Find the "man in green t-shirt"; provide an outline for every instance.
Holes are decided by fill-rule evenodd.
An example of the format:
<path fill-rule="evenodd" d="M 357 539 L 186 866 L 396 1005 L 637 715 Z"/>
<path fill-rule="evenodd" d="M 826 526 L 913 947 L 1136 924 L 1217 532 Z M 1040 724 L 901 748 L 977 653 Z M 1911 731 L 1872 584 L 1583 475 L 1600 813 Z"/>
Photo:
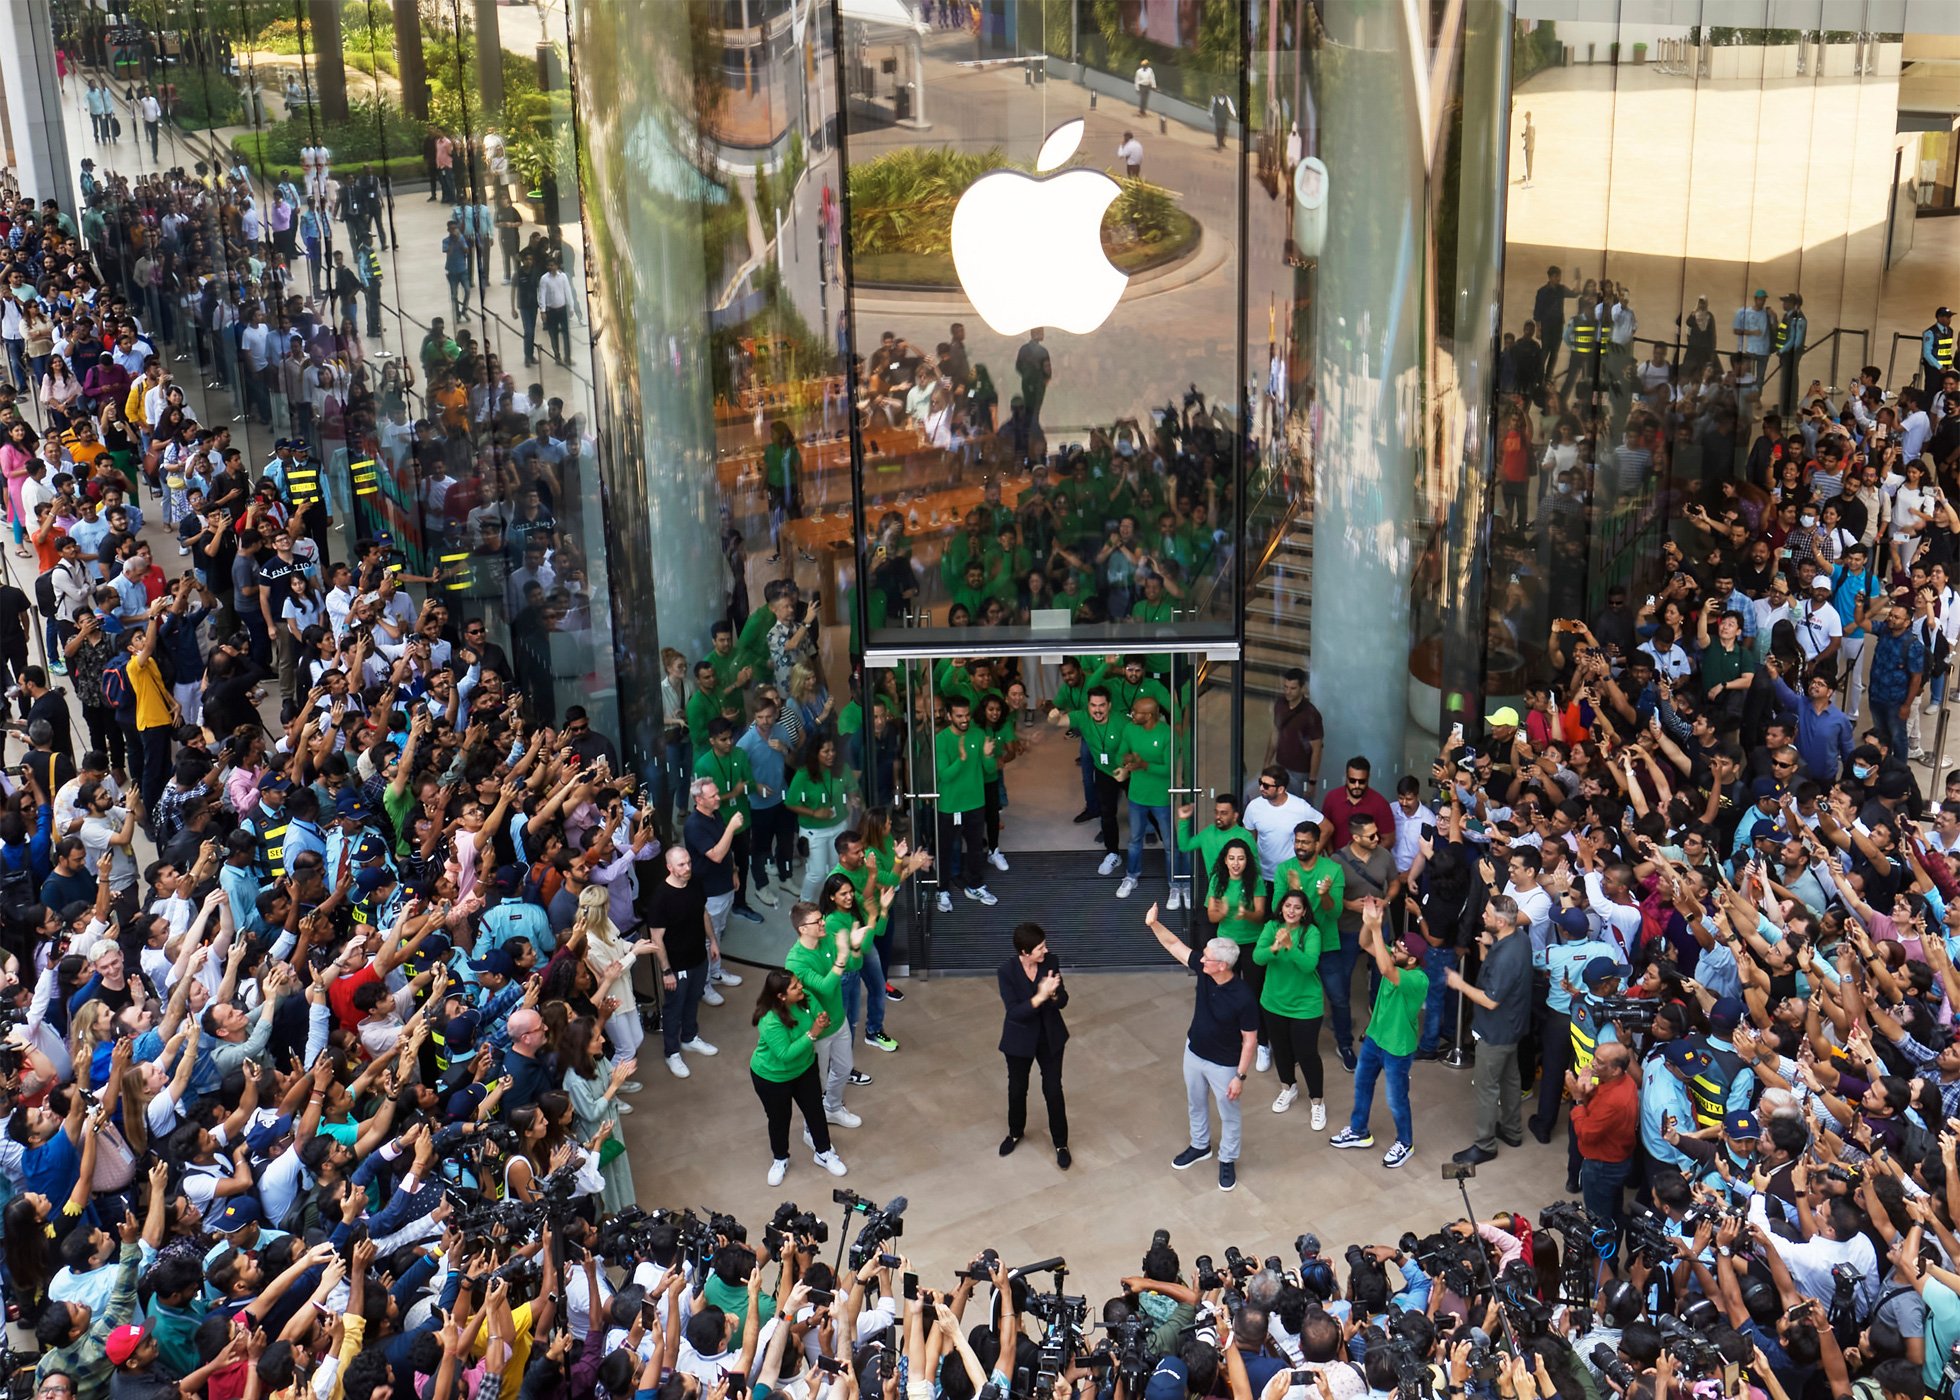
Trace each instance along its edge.
<path fill-rule="evenodd" d="M 708 743 L 709 722 L 718 717 L 728 717 L 733 727 L 739 728 L 743 722 L 743 706 L 739 694 L 730 695 L 723 692 L 718 671 L 712 659 L 702 659 L 694 667 L 695 691 L 687 698 L 685 712 L 692 750 L 696 754 L 704 753 Z"/>
<path fill-rule="evenodd" d="M 1142 859 L 1147 830 L 1154 825 L 1172 868 L 1165 907 L 1169 910 L 1181 909 L 1184 898 L 1180 882 L 1188 879 L 1188 859 L 1176 846 L 1169 796 L 1174 735 L 1169 724 L 1162 718 L 1157 700 L 1146 693 L 1135 701 L 1133 720 L 1124 730 L 1118 745 L 1118 756 L 1127 772 L 1131 820 L 1131 835 L 1125 875 L 1116 892 L 1119 899 L 1133 894 L 1142 872 Z"/>
<path fill-rule="evenodd" d="M 1280 863 L 1272 877 L 1274 907 L 1288 889 L 1298 889 L 1307 895 L 1308 918 L 1321 935 L 1323 951 L 1339 945 L 1338 921 L 1345 907 L 1346 874 L 1343 866 L 1321 849 L 1322 826 L 1311 820 L 1298 823 L 1293 833 L 1294 856 Z"/>
<path fill-rule="evenodd" d="M 1127 722 L 1113 711 L 1110 695 L 1105 686 L 1089 686 L 1083 706 L 1065 710 L 1059 704 L 1048 712 L 1051 726 L 1075 730 L 1080 737 L 1084 759 L 1090 765 L 1097 812 L 1101 822 L 1100 835 L 1105 854 L 1097 873 L 1107 877 L 1124 863 L 1117 844 L 1118 808 L 1123 792 L 1122 782 L 1125 772 L 1119 747 Z M 1064 662 L 1064 677 L 1069 663 Z"/>
<path fill-rule="evenodd" d="M 1063 657 L 1060 663 L 1060 681 L 1051 705 L 1051 711 L 1058 711 L 1065 717 L 1072 712 L 1087 710 L 1087 681 L 1080 660 L 1074 657 Z M 1098 819 L 1100 808 L 1095 777 L 1096 766 L 1086 738 L 1079 738 L 1077 761 L 1082 783 L 1083 806 L 1073 819 L 1077 824 Z"/>
<path fill-rule="evenodd" d="M 712 651 L 704 660 L 715 670 L 718 692 L 740 702 L 753 678 L 755 668 L 738 655 L 735 649 L 733 626 L 726 619 L 715 622 L 711 629 Z"/>
<path fill-rule="evenodd" d="M 957 877 L 966 897 L 990 906 L 998 902 L 984 884 L 987 856 L 985 840 L 983 756 L 992 753 L 995 741 L 971 731 L 972 703 L 963 695 L 954 695 L 947 703 L 949 724 L 935 736 L 935 764 L 939 795 L 937 807 L 937 847 L 942 863 L 958 859 L 958 869 L 946 868 L 936 904 L 940 913 L 951 912 L 950 884 Z"/>
<path fill-rule="evenodd" d="M 1396 1129 L 1396 1139 L 1382 1158 L 1384 1167 L 1402 1166 L 1413 1152 L 1413 1122 L 1409 1099 L 1410 1076 L 1429 981 L 1416 956 L 1401 940 L 1389 941 L 1383 935 L 1383 902 L 1370 897 L 1363 903 L 1360 949 L 1374 958 L 1381 979 L 1355 1069 L 1355 1097 L 1349 1125 L 1329 1140 L 1333 1148 L 1370 1148 L 1375 1142 L 1369 1126 L 1377 1077 L 1386 1078 L 1388 1106 Z"/>
<path fill-rule="evenodd" d="M 1195 811 L 1194 804 L 1182 804 L 1178 809 L 1178 849 L 1187 853 L 1196 850 L 1199 854 L 1199 868 L 1194 872 L 1197 889 L 1209 889 L 1211 873 L 1225 845 L 1234 839 L 1242 840 L 1256 853 L 1258 842 L 1242 825 L 1237 800 L 1228 793 L 1219 793 L 1214 800 L 1214 820 L 1208 827 L 1194 833 L 1192 827 Z M 1254 879 L 1263 878 L 1262 873 L 1254 870 Z M 1202 907 L 1202 901 L 1194 900 L 1194 907 Z"/>

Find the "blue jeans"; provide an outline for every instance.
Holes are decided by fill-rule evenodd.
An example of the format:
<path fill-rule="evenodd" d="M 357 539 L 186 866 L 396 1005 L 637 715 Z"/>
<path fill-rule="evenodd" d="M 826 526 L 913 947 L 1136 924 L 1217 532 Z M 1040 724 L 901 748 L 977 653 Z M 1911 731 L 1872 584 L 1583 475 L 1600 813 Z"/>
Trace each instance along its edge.
<path fill-rule="evenodd" d="M 845 1020 L 853 1032 L 856 1028 L 861 1003 L 867 1004 L 864 1031 L 867 1039 L 883 1033 L 886 1002 L 884 967 L 875 940 L 867 939 L 862 951 L 863 959 L 861 968 L 856 973 L 846 973 L 840 982 Z"/>
<path fill-rule="evenodd" d="M 1609 1224 L 1617 1238 L 1621 1223 L 1625 1183 L 1631 1171 L 1631 1160 L 1615 1163 L 1584 1160 L 1580 1174 L 1583 1202 L 1587 1210 L 1595 1219 Z"/>
<path fill-rule="evenodd" d="M 1096 811 L 1100 810 L 1095 779 L 1095 769 L 1088 742 L 1085 738 L 1079 742 L 1078 765 L 1082 785 L 1085 810 Z"/>
<path fill-rule="evenodd" d="M 684 732 L 678 740 L 663 743 L 663 758 L 659 772 L 663 787 L 662 796 L 664 805 L 684 813 L 689 808 L 688 789 L 691 770 L 691 742 Z"/>
<path fill-rule="evenodd" d="M 670 1056 L 679 1053 L 682 1044 L 698 1037 L 698 1009 L 711 973 L 711 965 L 705 963 L 688 969 L 675 969 L 677 987 L 663 993 L 662 1021 L 663 1055 Z"/>
<path fill-rule="evenodd" d="M 1884 736 L 1891 751 L 1896 756 L 1903 757 L 1908 751 L 1907 720 L 1899 716 L 1899 707 L 1906 702 L 1905 697 L 1882 699 L 1875 694 L 1870 696 L 1870 719 L 1872 727 Z"/>
<path fill-rule="evenodd" d="M 1430 981 L 1423 1012 L 1418 1050 L 1425 1053 L 1436 1051 L 1445 1028 L 1446 1016 L 1456 996 L 1446 987 L 1446 973 L 1459 967 L 1458 952 L 1453 948 L 1427 948 L 1423 965 Z"/>
<path fill-rule="evenodd" d="M 1132 879 L 1140 877 L 1146 832 L 1150 825 L 1155 824 L 1168 861 L 1172 861 L 1173 879 L 1188 875 L 1188 860 L 1184 852 L 1178 850 L 1169 805 L 1146 806 L 1131 802 L 1130 813 L 1132 830 L 1125 874 Z"/>
<path fill-rule="evenodd" d="M 1413 1146 L 1413 1123 L 1409 1098 L 1410 1075 L 1413 1056 L 1386 1055 L 1371 1038 L 1364 1038 L 1360 1047 L 1355 1074 L 1354 1101 L 1349 1127 L 1355 1134 L 1366 1134 L 1373 1103 L 1375 1084 L 1378 1077 L 1384 1077 L 1389 1108 L 1399 1142 Z"/>
<path fill-rule="evenodd" d="M 1341 934 L 1336 947 L 1325 947 L 1321 955 L 1319 968 L 1328 1015 L 1331 1020 L 1334 1042 L 1337 1048 L 1348 1053 L 1353 1053 L 1351 993 L 1354 968 L 1359 954 L 1358 935 Z"/>

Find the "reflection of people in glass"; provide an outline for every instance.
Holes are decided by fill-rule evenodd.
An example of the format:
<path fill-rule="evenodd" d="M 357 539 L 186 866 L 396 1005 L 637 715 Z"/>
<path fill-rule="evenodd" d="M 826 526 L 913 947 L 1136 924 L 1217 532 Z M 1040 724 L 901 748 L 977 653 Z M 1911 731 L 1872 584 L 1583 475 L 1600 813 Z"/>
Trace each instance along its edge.
<path fill-rule="evenodd" d="M 1017 352 L 1015 366 L 1021 389 L 1020 398 L 1026 410 L 1030 430 L 1039 430 L 1041 409 L 1048 384 L 1052 377 L 1052 363 L 1050 355 L 1043 344 L 1044 329 L 1037 326 L 1030 330 L 1028 339 Z"/>
<path fill-rule="evenodd" d="M 787 423 L 779 419 L 771 424 L 771 442 L 764 449 L 763 457 L 765 490 L 769 509 L 772 551 L 768 563 L 778 562 L 780 554 L 780 536 L 785 518 L 800 518 L 801 512 L 796 487 L 801 465 L 800 453 Z"/>
<path fill-rule="evenodd" d="M 1521 136 L 1524 167 L 1523 184 L 1528 188 L 1531 184 L 1536 140 L 1536 131 L 1530 111 L 1525 111 Z"/>

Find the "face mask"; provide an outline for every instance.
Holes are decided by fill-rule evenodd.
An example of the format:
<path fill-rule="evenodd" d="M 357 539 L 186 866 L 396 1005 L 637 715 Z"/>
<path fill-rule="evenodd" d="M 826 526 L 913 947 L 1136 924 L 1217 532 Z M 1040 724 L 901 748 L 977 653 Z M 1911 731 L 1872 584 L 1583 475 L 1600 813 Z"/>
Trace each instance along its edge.
<path fill-rule="evenodd" d="M 1561 495 L 1569 495 L 1572 490 L 1571 483 L 1562 481 L 1557 483 L 1555 488 L 1557 493 Z"/>
<path fill-rule="evenodd" d="M 1800 519 L 1800 524 L 1802 528 L 1814 528 L 1816 524 L 1816 518 L 1813 516 L 1802 516 Z"/>
<path fill-rule="evenodd" d="M 1865 781 L 1871 776 L 1872 770 L 1868 765 L 1854 765 L 1852 771 L 1854 777 L 1860 781 Z"/>

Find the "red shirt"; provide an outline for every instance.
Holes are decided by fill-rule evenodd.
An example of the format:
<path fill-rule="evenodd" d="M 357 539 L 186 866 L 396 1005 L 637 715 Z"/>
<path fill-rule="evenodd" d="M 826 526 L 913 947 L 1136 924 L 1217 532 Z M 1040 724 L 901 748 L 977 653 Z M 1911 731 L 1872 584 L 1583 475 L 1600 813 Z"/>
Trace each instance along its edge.
<path fill-rule="evenodd" d="M 1349 822 L 1352 816 L 1359 814 L 1373 817 L 1383 842 L 1392 847 L 1395 839 L 1396 825 L 1389 801 L 1371 788 L 1367 789 L 1359 800 L 1351 800 L 1346 786 L 1331 787 L 1321 807 L 1328 824 L 1329 834 L 1321 849 L 1330 851 L 1337 850 L 1350 844 Z"/>
<path fill-rule="evenodd" d="M 344 1029 L 354 1030 L 365 1016 L 354 1006 L 354 995 L 361 987 L 382 980 L 374 964 L 370 962 L 355 973 L 339 976 L 328 986 L 328 999 L 338 1025 Z"/>
<path fill-rule="evenodd" d="M 1638 1082 L 1631 1071 L 1596 1086 L 1586 1102 L 1574 1104 L 1571 1111 L 1572 1128 L 1581 1156 L 1588 1160 L 1610 1163 L 1624 1162 L 1631 1157 L 1639 1140 L 1640 1110 Z"/>

